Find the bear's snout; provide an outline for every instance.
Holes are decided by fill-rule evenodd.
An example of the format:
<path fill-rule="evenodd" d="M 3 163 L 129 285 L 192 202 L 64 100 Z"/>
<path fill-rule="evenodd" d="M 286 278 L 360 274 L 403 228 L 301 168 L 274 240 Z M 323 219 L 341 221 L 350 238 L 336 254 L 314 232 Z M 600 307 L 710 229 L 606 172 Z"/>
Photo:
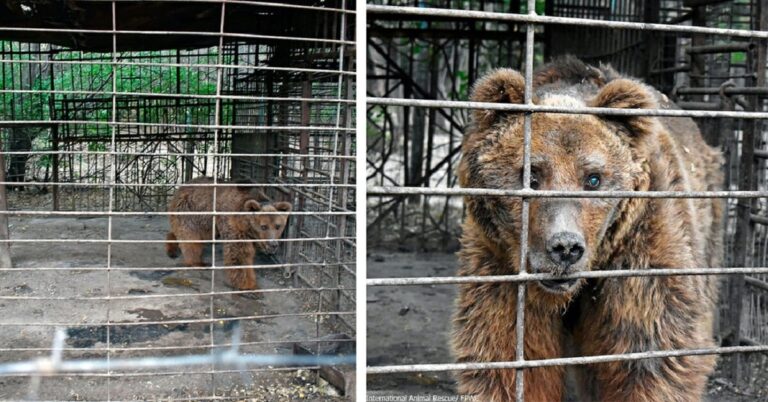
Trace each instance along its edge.
<path fill-rule="evenodd" d="M 547 241 L 546 247 L 549 258 L 555 263 L 565 268 L 578 262 L 583 256 L 585 249 L 585 242 L 583 236 L 577 233 L 568 231 L 564 231 L 553 234 Z"/>
<path fill-rule="evenodd" d="M 273 240 L 268 242 L 264 243 L 264 249 L 266 253 L 271 254 L 276 254 L 278 250 L 279 244 L 276 240 Z"/>

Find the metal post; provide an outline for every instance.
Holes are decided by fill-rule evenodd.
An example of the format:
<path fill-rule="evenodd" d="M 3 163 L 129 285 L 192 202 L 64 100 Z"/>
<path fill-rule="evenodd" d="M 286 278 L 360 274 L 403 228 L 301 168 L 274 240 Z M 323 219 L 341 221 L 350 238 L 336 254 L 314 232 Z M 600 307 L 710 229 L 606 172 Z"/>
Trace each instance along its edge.
<path fill-rule="evenodd" d="M 2 242 L 0 245 L 0 267 L 4 268 L 8 268 L 12 267 L 12 264 L 10 252 L 10 242 Z M 10 240 L 8 220 L 8 215 L 4 214 L 0 214 L 0 240 Z M 0 184 L 0 211 L 8 211 L 6 185 Z M 4 150 L 2 147 L 2 142 L 0 142 L 0 182 L 5 182 L 5 171 Z"/>

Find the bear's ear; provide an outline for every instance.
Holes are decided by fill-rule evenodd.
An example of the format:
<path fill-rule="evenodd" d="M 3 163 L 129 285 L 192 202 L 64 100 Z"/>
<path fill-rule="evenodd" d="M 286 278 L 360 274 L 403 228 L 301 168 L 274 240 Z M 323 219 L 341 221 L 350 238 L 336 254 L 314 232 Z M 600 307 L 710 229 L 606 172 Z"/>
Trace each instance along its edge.
<path fill-rule="evenodd" d="M 274 204 L 273 204 L 276 210 L 283 212 L 290 212 L 292 209 L 292 204 L 288 202 L 282 201 Z"/>
<path fill-rule="evenodd" d="M 510 69 L 498 69 L 487 75 L 481 79 L 475 84 L 470 98 L 474 102 L 501 103 L 519 104 L 524 102 L 524 92 L 525 84 L 524 77 L 517 71 Z M 473 113 L 474 120 L 479 129 L 484 129 L 489 127 L 495 123 L 499 117 L 508 112 L 496 110 L 490 110 L 476 109 Z"/>
<path fill-rule="evenodd" d="M 606 84 L 594 98 L 588 102 L 588 106 L 593 107 L 625 109 L 652 109 L 657 107 L 657 103 L 652 93 L 643 84 L 627 79 L 617 79 Z M 653 132 L 657 121 L 655 117 L 651 116 L 602 116 L 602 118 L 615 121 L 620 123 L 627 127 L 631 136 L 636 137 Z"/>
<path fill-rule="evenodd" d="M 245 201 L 243 207 L 245 211 L 261 211 L 261 206 L 257 201 L 253 199 L 248 199 L 250 200 Z"/>

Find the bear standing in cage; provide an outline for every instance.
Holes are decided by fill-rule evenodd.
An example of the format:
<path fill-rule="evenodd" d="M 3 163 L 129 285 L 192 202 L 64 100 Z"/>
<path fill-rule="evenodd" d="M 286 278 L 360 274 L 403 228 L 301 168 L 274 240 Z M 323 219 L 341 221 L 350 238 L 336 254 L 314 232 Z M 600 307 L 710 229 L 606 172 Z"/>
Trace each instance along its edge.
<path fill-rule="evenodd" d="M 292 206 L 289 202 L 277 202 L 266 206 L 259 202 L 267 200 L 263 194 L 252 195 L 250 186 L 241 186 L 230 185 L 218 186 L 216 190 L 216 215 L 210 214 L 213 210 L 214 180 L 208 177 L 200 177 L 187 182 L 198 186 L 181 186 L 168 205 L 168 212 L 203 212 L 199 215 L 169 215 L 171 229 L 167 235 L 166 251 L 169 257 L 178 258 L 180 249 L 186 265 L 192 267 L 204 266 L 202 258 L 205 241 L 213 240 L 213 219 L 216 223 L 216 237 L 226 241 L 223 245 L 225 266 L 241 266 L 237 269 L 226 269 L 227 276 L 231 285 L 238 290 L 252 290 L 257 288 L 257 281 L 254 268 L 242 266 L 253 266 L 257 248 L 266 254 L 275 254 L 280 246 L 278 241 L 285 229 Z M 219 212 L 260 212 L 264 214 L 244 215 L 218 215 Z M 208 186 L 200 186 L 200 184 L 212 184 Z"/>
<path fill-rule="evenodd" d="M 555 279 L 526 283 L 524 353 L 526 360 L 713 347 L 713 316 L 717 293 L 716 277 L 684 275 L 593 279 Z M 528 272 L 562 275 L 601 270 L 649 270 L 657 268 L 719 267 L 722 257 L 723 200 L 703 199 L 623 198 L 534 198 L 530 198 Z M 722 189 L 721 155 L 705 143 L 691 118 L 535 113 L 532 118 L 530 187 L 534 190 L 607 191 L 713 191 Z M 570 369 L 581 401 L 664 402 L 700 401 L 716 361 L 714 356 L 685 356 L 681 357 L 618 361 L 571 367 L 556 366 L 528 369 L 524 376 L 524 395 L 527 402 L 562 401 L 567 392 L 566 381 Z M 677 108 L 663 95 L 604 66 L 590 67 L 575 58 L 563 58 L 540 68 L 533 76 L 533 101 L 538 105 L 632 109 Z M 470 283 L 461 286 L 454 318 L 453 347 L 459 362 L 510 361 L 516 359 L 516 283 Z M 464 138 L 459 175 L 463 188 L 522 189 L 524 119 L 521 113 L 477 109 L 473 124 Z M 459 275 L 507 275 L 519 272 L 522 199 L 514 197 L 466 196 L 467 216 L 463 228 Z M 515 399 L 515 369 L 465 370 L 458 375 L 460 393 L 478 395 L 479 400 L 501 402 Z M 491 73 L 474 86 L 473 102 L 524 103 L 524 78 L 516 71 L 501 69 Z"/>

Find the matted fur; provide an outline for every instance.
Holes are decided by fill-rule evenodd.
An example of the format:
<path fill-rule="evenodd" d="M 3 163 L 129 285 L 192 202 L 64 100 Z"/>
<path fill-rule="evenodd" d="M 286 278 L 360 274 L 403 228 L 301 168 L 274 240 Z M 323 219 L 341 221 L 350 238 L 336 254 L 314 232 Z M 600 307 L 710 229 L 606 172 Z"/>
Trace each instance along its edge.
<path fill-rule="evenodd" d="M 266 198 L 261 192 L 254 194 L 250 188 L 237 186 L 218 186 L 216 192 L 216 212 L 275 212 L 268 215 L 216 215 L 216 237 L 227 240 L 245 240 L 241 242 L 228 242 L 223 244 L 225 266 L 242 266 L 253 265 L 257 246 L 263 251 L 272 253 L 276 251 L 277 245 L 276 239 L 280 238 L 285 228 L 292 205 L 287 202 L 278 202 L 271 205 L 262 205 L 258 201 Z M 214 239 L 212 215 L 169 215 L 171 229 L 167 235 L 166 251 L 170 258 L 178 257 L 180 248 L 186 265 L 193 267 L 205 266 L 202 260 L 204 243 L 178 243 L 177 240 L 201 240 L 210 241 Z M 177 191 L 168 206 L 168 212 L 213 212 L 213 186 L 182 186 Z M 232 286 L 242 290 L 257 289 L 257 280 L 253 268 L 226 269 L 227 276 Z M 188 182 L 194 184 L 213 183 L 213 179 L 208 177 L 199 177 Z M 252 239 L 266 240 L 255 244 Z"/>
<path fill-rule="evenodd" d="M 525 360 L 679 349 L 713 347 L 712 322 L 717 293 L 716 278 L 701 276 L 669 276 L 580 280 L 565 293 L 550 292 L 537 282 L 528 283 L 525 313 Z M 557 274 L 589 270 L 719 267 L 722 257 L 722 200 L 658 199 L 579 199 L 563 200 L 534 198 L 530 200 L 529 271 Z M 582 177 L 589 169 L 580 165 L 582 159 L 596 160 L 604 182 L 602 190 L 675 191 L 701 191 L 722 189 L 721 154 L 705 144 L 695 123 L 688 118 L 627 117 L 537 113 L 532 116 L 532 155 L 543 189 L 580 190 Z M 711 356 L 689 356 L 596 364 L 572 367 L 581 401 L 662 402 L 700 402 L 716 359 Z M 516 285 L 510 283 L 461 284 L 454 317 L 453 348 L 458 362 L 512 361 L 516 356 Z M 666 97 L 636 81 L 621 77 L 607 66 L 593 67 L 568 57 L 542 67 L 534 76 L 534 103 L 619 108 L 676 108 Z M 468 214 L 463 226 L 459 275 L 500 275 L 518 273 L 520 254 L 520 198 L 469 196 L 465 198 Z M 458 176 L 463 187 L 521 189 L 523 114 L 488 110 L 474 112 L 474 124 L 465 136 Z M 567 206 L 578 212 L 576 220 L 587 245 L 582 268 L 550 268 L 536 259 L 552 214 Z M 462 371 L 457 375 L 459 393 L 478 395 L 478 400 L 502 402 L 515 399 L 515 369 Z M 525 401 L 548 402 L 562 401 L 566 391 L 566 369 L 558 366 L 525 370 Z M 479 80 L 471 100 L 481 102 L 521 102 L 524 80 L 517 71 L 498 70 Z"/>

